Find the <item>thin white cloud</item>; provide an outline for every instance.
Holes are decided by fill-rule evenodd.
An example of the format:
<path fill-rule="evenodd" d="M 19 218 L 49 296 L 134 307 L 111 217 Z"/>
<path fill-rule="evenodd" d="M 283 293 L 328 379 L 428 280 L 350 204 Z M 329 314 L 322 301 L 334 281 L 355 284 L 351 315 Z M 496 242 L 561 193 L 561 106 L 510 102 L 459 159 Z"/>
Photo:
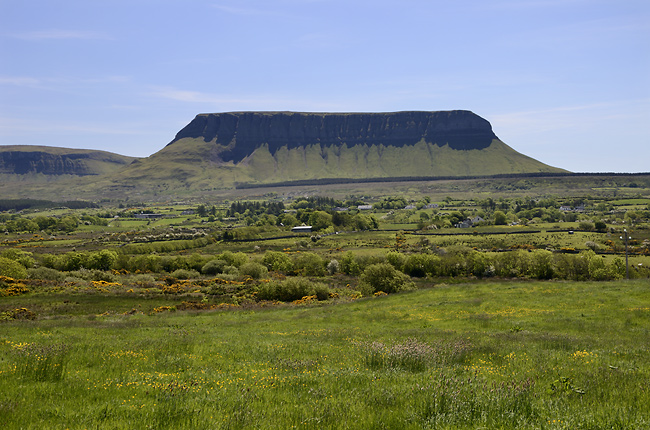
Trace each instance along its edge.
<path fill-rule="evenodd" d="M 177 89 L 169 87 L 157 87 L 151 89 L 147 95 L 163 99 L 199 105 L 198 109 L 213 109 L 214 111 L 253 110 L 261 110 L 280 111 L 287 110 L 296 111 L 300 110 L 307 111 L 320 111 L 339 110 L 341 106 L 339 104 L 322 101 L 315 102 L 311 99 L 305 99 L 273 95 L 235 96 Z"/>
<path fill-rule="evenodd" d="M 31 77 L 13 76 L 0 76 L 0 85 L 24 86 L 36 86 L 42 83 L 39 79 Z"/>
<path fill-rule="evenodd" d="M 51 40 L 64 40 L 68 39 L 89 40 L 113 40 L 114 38 L 106 34 L 97 32 L 71 30 L 52 29 L 48 30 L 43 30 L 19 33 L 14 34 L 13 37 L 15 38 L 32 41 Z"/>

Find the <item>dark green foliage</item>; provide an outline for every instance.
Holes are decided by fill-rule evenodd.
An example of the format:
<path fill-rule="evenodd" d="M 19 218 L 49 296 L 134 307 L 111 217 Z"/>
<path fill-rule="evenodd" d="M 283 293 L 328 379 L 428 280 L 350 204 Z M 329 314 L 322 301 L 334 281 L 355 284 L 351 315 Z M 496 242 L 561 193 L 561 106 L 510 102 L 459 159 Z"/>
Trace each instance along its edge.
<path fill-rule="evenodd" d="M 224 268 L 227 264 L 225 260 L 219 259 L 214 259 L 207 262 L 201 269 L 201 273 L 208 275 L 214 275 L 222 273 Z"/>
<path fill-rule="evenodd" d="M 71 201 L 57 202 L 45 200 L 25 199 L 0 199 L 0 211 L 6 211 L 13 210 L 18 211 L 26 209 L 46 209 L 60 207 L 66 207 L 71 209 L 96 208 L 100 206 L 92 202 L 80 201 Z"/>
<path fill-rule="evenodd" d="M 230 207 L 226 212 L 226 216 L 231 217 L 239 215 L 245 216 L 267 214 L 276 215 L 276 216 L 281 214 L 285 208 L 284 204 L 281 202 L 261 202 L 257 201 L 251 202 L 242 202 L 238 201 L 232 203 Z"/>
<path fill-rule="evenodd" d="M 494 214 L 494 224 L 497 225 L 506 225 L 507 223 L 507 218 L 504 212 L 500 211 L 495 211 Z"/>
<path fill-rule="evenodd" d="M 605 222 L 601 221 L 597 221 L 594 223 L 594 227 L 596 231 L 601 232 L 605 232 L 607 229 L 607 225 Z"/>
<path fill-rule="evenodd" d="M 429 254 L 412 254 L 405 258 L 402 271 L 409 276 L 417 277 L 436 276 L 440 271 L 440 259 L 437 255 Z M 399 259 L 393 256 L 394 263 L 398 264 Z"/>

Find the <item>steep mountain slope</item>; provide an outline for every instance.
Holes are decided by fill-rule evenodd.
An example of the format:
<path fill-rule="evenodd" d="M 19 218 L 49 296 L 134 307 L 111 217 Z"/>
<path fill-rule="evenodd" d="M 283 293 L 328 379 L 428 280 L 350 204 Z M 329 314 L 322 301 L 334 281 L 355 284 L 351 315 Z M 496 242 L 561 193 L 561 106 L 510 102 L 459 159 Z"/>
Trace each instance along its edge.
<path fill-rule="evenodd" d="M 487 175 L 517 173 L 563 172 L 515 151 L 497 138 L 488 121 L 468 111 L 423 112 L 413 111 L 389 113 L 308 113 L 286 112 L 236 112 L 199 115 L 178 133 L 173 141 L 156 154 L 133 163 L 119 174 L 121 178 L 136 181 L 149 178 L 168 185 L 179 181 L 189 186 L 202 188 L 229 187 L 237 183 L 263 184 L 312 179 L 337 178 L 373 178 Z"/>

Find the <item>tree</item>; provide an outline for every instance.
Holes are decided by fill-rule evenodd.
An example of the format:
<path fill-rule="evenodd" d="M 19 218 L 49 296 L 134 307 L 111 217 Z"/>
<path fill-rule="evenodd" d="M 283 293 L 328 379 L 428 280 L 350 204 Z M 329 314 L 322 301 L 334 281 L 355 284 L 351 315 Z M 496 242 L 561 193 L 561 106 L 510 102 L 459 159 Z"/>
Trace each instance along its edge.
<path fill-rule="evenodd" d="M 501 211 L 495 211 L 494 214 L 494 224 L 497 225 L 506 225 L 507 223 L 507 218 L 505 213 Z"/>
<path fill-rule="evenodd" d="M 323 230 L 332 225 L 332 215 L 326 212 L 317 210 L 311 213 L 309 217 L 309 224 L 312 225 L 312 230 L 315 231 Z"/>
<path fill-rule="evenodd" d="M 605 232 L 607 229 L 607 225 L 605 222 L 601 221 L 596 221 L 594 224 L 596 231 L 601 232 Z"/>

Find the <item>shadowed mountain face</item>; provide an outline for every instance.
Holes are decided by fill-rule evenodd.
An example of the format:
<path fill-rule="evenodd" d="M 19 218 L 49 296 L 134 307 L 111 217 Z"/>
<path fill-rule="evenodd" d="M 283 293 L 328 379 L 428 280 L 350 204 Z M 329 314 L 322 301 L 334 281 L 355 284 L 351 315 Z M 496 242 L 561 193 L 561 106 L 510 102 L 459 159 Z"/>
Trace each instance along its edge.
<path fill-rule="evenodd" d="M 5 146 L 0 148 L 0 173 L 16 174 L 73 175 L 81 176 L 92 175 L 98 175 L 116 170 L 123 167 L 136 158 L 123 156 L 102 151 L 83 150 L 49 147 L 27 146 Z"/>
<path fill-rule="evenodd" d="M 389 113 L 306 113 L 284 112 L 240 112 L 205 114 L 197 115 L 193 121 L 181 130 L 170 144 L 185 138 L 201 138 L 206 142 L 213 142 L 224 147 L 218 156 L 224 161 L 237 163 L 249 156 L 262 145 L 267 145 L 272 156 L 281 148 L 294 149 L 318 144 L 323 148 L 334 146 L 377 145 L 396 147 L 412 146 L 421 141 L 462 151 L 488 148 L 496 137 L 488 121 L 469 111 L 454 111 L 432 112 L 413 111 Z"/>

